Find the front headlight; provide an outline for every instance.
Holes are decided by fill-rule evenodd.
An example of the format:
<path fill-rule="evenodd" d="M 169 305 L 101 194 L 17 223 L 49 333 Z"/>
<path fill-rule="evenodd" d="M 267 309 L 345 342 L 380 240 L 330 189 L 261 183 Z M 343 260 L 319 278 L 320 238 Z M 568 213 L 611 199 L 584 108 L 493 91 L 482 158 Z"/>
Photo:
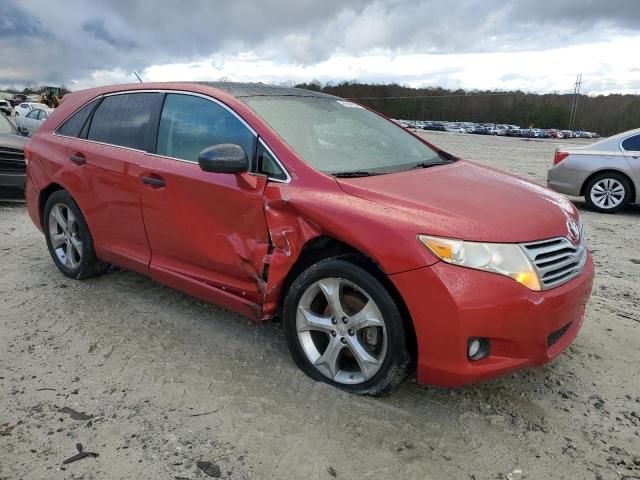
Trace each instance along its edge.
<path fill-rule="evenodd" d="M 469 242 L 460 240 L 422 235 L 418 235 L 418 239 L 435 255 L 442 260 L 451 264 L 474 269 L 486 271 L 508 276 L 532 290 L 537 291 L 542 289 L 535 269 L 519 245 L 511 244 Z"/>

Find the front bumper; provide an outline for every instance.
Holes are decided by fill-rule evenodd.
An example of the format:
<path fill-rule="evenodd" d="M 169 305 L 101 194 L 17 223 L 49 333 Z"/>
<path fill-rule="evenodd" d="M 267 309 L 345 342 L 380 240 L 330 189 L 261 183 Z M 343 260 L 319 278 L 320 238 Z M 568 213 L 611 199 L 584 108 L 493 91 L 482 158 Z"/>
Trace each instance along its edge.
<path fill-rule="evenodd" d="M 444 386 L 457 386 L 496 377 L 521 368 L 543 364 L 559 355 L 575 338 L 583 322 L 586 302 L 589 298 L 593 282 L 594 270 L 592 257 L 589 253 L 582 274 L 563 285 L 543 292 L 534 292 L 505 276 L 449 265 L 441 261 L 435 265 L 389 276 L 403 298 L 411 315 L 416 334 L 418 353 L 417 377 L 420 383 Z M 470 337 L 482 337 L 490 340 L 490 354 L 481 360 L 471 362 L 467 357 L 467 342 Z"/>

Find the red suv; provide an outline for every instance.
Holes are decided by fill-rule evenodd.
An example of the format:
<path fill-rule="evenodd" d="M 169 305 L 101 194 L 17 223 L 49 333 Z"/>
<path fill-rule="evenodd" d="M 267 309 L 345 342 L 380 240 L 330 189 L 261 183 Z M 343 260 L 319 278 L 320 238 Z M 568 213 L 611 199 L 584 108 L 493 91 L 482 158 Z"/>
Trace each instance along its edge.
<path fill-rule="evenodd" d="M 568 346 L 580 329 L 593 281 L 593 261 L 586 247 L 579 214 L 566 198 L 517 177 L 455 158 L 365 107 L 330 95 L 296 89 L 242 84 L 157 83 L 106 87 L 69 94 L 27 144 L 27 207 L 35 225 L 43 231 L 54 263 L 66 276 L 82 279 L 104 272 L 109 264 L 125 267 L 261 322 L 280 315 L 294 361 L 311 377 L 362 394 L 382 394 L 397 386 L 415 363 L 419 382 L 451 386 L 477 381 L 550 360 Z"/>

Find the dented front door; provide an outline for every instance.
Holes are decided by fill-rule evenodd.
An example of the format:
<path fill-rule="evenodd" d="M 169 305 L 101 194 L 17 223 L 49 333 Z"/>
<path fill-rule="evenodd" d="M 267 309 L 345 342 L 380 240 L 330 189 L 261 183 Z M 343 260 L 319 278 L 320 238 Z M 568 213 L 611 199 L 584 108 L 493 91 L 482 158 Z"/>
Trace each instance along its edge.
<path fill-rule="evenodd" d="M 266 182 L 264 177 L 247 174 L 238 175 L 203 172 L 196 163 L 184 162 L 153 155 L 147 155 L 140 182 L 140 193 L 144 222 L 151 251 L 150 271 L 152 276 L 160 277 L 167 283 L 166 275 L 186 277 L 239 296 L 253 303 L 262 303 L 262 271 L 264 258 L 268 250 L 269 238 L 263 207 L 263 193 Z"/>

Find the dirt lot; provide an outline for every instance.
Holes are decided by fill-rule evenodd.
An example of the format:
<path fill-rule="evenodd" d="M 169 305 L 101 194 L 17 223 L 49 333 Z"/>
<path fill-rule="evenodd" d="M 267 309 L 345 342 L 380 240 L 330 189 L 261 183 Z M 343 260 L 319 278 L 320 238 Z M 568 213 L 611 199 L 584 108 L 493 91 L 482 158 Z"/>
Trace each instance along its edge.
<path fill-rule="evenodd" d="M 597 277 L 585 324 L 575 343 L 551 364 L 483 384 L 454 390 L 418 386 L 411 378 L 394 395 L 380 399 L 355 397 L 306 378 L 291 362 L 279 324 L 255 325 L 238 316 L 155 283 L 138 274 L 120 270 L 84 282 L 71 281 L 58 273 L 49 257 L 43 238 L 31 223 L 22 205 L 0 204 L 0 424 L 0 479 L 185 479 L 208 478 L 196 462 L 210 462 L 209 473 L 222 478 L 289 479 L 317 478 L 442 479 L 640 478 L 640 287 L 640 207 L 612 217 L 585 211 L 582 201 L 575 202 L 582 211 L 589 242 L 597 263 Z M 432 133 L 426 136 L 450 152 L 542 182 L 557 142 Z M 100 455 L 63 466 L 62 461 L 76 453 L 76 443 Z"/>

